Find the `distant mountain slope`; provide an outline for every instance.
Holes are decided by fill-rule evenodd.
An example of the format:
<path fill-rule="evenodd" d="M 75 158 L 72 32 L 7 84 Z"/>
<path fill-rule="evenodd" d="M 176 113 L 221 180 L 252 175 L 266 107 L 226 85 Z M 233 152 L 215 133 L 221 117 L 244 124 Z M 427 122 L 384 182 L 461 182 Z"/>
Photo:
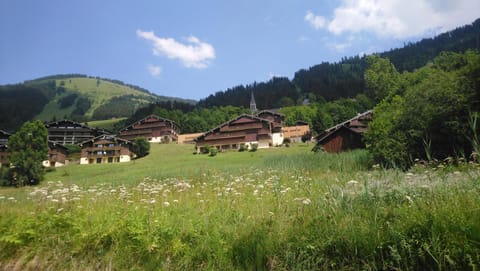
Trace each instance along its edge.
<path fill-rule="evenodd" d="M 196 101 L 155 95 L 146 90 L 136 86 L 125 84 L 120 81 L 74 74 L 72 75 L 60 75 L 45 77 L 25 82 L 21 84 L 0 86 L 0 129 L 13 131 L 19 127 L 23 122 L 34 119 L 49 121 L 67 118 L 79 121 L 99 120 L 122 117 L 130 117 L 138 108 L 161 101 L 179 101 L 192 103 Z"/>
<path fill-rule="evenodd" d="M 229 105 L 238 106 L 244 106 L 248 104 L 248 100 L 253 90 L 258 108 L 267 108 L 288 105 L 293 102 L 299 105 L 305 98 L 331 101 L 336 99 L 353 97 L 365 91 L 364 73 L 367 66 L 365 56 L 356 56 L 344 59 L 336 63 L 325 62 L 308 68 L 297 71 L 291 81 L 287 78 L 275 78 L 267 82 L 257 83 L 244 86 L 237 86 L 211 95 L 199 101 L 199 105 L 208 107 Z M 425 65 L 443 51 L 463 52 L 468 49 L 480 50 L 480 18 L 473 23 L 439 35 L 433 38 L 427 38 L 415 43 L 410 43 L 401 48 L 379 53 L 381 57 L 389 58 L 399 72 L 415 70 Z"/>

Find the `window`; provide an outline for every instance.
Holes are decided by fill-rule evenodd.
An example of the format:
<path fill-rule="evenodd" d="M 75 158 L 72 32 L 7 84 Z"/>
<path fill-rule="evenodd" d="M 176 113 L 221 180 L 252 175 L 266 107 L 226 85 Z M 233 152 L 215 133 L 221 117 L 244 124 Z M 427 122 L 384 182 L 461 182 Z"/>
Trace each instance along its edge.
<path fill-rule="evenodd" d="M 113 161 L 113 157 L 108 157 L 108 163 L 112 163 Z"/>
<path fill-rule="evenodd" d="M 97 158 L 96 161 L 97 165 L 98 164 L 102 163 L 102 158 Z"/>

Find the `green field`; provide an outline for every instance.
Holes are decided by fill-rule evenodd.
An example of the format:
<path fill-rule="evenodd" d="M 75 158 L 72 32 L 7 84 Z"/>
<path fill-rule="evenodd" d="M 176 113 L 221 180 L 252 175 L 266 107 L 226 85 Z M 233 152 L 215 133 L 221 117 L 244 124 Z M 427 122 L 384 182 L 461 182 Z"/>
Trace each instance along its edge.
<path fill-rule="evenodd" d="M 61 109 L 58 104 L 59 99 L 71 93 L 77 93 L 83 97 L 89 99 L 92 103 L 88 111 L 84 113 L 84 117 L 91 118 L 96 109 L 110 100 L 114 97 L 129 95 L 137 97 L 130 101 L 138 107 L 155 101 L 157 97 L 147 93 L 136 90 L 128 86 L 112 83 L 112 82 L 100 79 L 83 77 L 74 77 L 70 78 L 60 79 L 55 80 L 56 86 L 65 88 L 66 92 L 63 94 L 57 95 L 46 105 L 41 113 L 34 118 L 38 119 L 48 121 L 55 117 L 60 120 L 65 116 L 70 116 L 75 108 L 74 105 Z"/>
<path fill-rule="evenodd" d="M 126 119 L 127 118 L 114 118 L 112 119 L 104 120 L 90 121 L 84 124 L 90 127 L 102 129 L 105 129 L 112 132 L 116 132 L 114 126 L 117 123 Z"/>
<path fill-rule="evenodd" d="M 478 270 L 480 262 L 480 169 L 477 164 L 441 164 L 434 167 L 416 166 L 408 172 L 382 169 L 372 165 L 368 153 L 361 151 L 339 154 L 311 153 L 312 145 L 298 144 L 292 146 L 247 152 L 220 153 L 216 156 L 194 155 L 192 145 L 169 145 L 153 144 L 149 156 L 128 163 L 101 165 L 70 165 L 48 173 L 40 187 L 0 188 L 0 269 L 9 270 Z"/>

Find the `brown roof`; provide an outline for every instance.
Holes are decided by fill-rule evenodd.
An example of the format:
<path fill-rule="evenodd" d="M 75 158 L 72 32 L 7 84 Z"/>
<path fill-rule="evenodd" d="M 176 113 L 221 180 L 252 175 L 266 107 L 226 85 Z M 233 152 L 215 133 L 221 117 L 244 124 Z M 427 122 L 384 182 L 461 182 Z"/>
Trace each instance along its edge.
<path fill-rule="evenodd" d="M 125 127 L 118 132 L 120 133 L 129 129 L 134 128 L 135 125 L 138 125 L 147 122 L 149 119 L 153 118 L 159 121 L 169 122 L 178 129 L 178 126 L 174 121 L 151 114 L 142 119 L 135 122 Z"/>
<path fill-rule="evenodd" d="M 204 138 L 208 135 L 220 130 L 220 129 L 237 121 L 240 120 L 240 122 L 247 123 L 250 121 L 258 121 L 269 124 L 271 126 L 272 122 L 266 119 L 260 118 L 256 116 L 245 114 L 243 114 L 232 120 L 226 122 L 204 133 L 195 139 L 195 141 L 198 141 Z"/>

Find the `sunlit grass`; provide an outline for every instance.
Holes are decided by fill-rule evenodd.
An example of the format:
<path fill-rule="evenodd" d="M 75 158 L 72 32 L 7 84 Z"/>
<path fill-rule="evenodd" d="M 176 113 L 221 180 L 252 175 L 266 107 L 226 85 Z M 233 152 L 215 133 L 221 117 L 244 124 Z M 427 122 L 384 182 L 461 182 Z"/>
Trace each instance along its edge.
<path fill-rule="evenodd" d="M 480 262 L 480 172 L 476 165 L 449 166 L 433 168 L 416 167 L 407 173 L 393 170 L 372 169 L 368 155 L 363 151 L 341 154 L 313 154 L 307 145 L 239 153 L 220 153 L 214 157 L 192 154 L 194 148 L 189 145 L 152 145 L 151 155 L 131 163 L 106 165 L 69 166 L 48 174 L 46 181 L 39 186 L 18 189 L 0 188 L 0 267 L 17 266 L 21 269 L 97 270 L 102 269 L 131 270 L 355 270 L 434 270 L 443 269 L 474 270 Z"/>

